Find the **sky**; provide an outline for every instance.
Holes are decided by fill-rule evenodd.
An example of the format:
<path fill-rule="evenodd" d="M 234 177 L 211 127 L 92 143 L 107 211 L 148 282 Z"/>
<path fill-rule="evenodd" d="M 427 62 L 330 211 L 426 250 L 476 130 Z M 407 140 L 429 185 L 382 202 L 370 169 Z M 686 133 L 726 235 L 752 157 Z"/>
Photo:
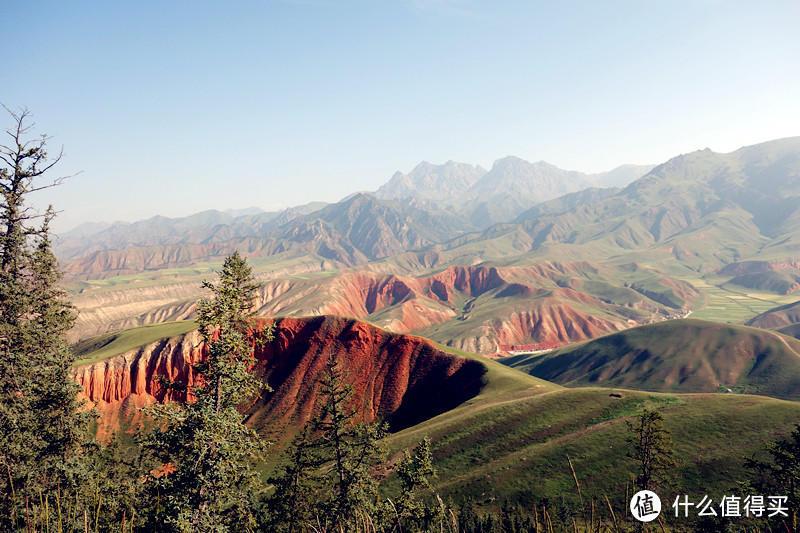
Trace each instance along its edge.
<path fill-rule="evenodd" d="M 438 164 L 451 160 L 489 167 L 507 154 L 583 172 L 602 172 L 623 164 L 659 164 L 674 156 L 707 147 L 720 152 L 800 133 L 800 4 L 797 0 L 745 1 L 705 0 L 587 0 L 583 1 L 373 0 L 154 1 L 118 2 L 45 0 L 34 2 L 4 2 L 0 68 L 0 102 L 15 111 L 25 106 L 32 115 L 36 134 L 49 134 L 50 153 L 65 152 L 51 177 L 76 174 L 58 187 L 33 194 L 29 202 L 40 207 L 50 203 L 61 213 L 53 226 L 60 232 L 86 221 L 131 221 L 158 215 L 178 217 L 208 209 L 258 208 L 276 210 L 313 201 L 334 202 L 355 191 L 377 189 L 397 171 L 407 172 L 423 160 Z M 10 116 L 0 113 L 0 125 L 11 126 Z"/>

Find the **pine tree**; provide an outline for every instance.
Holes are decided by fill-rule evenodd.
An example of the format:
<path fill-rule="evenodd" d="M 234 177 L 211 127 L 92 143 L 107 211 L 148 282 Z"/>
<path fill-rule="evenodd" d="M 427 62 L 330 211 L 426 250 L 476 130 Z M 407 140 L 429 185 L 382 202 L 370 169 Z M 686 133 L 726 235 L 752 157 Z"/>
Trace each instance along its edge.
<path fill-rule="evenodd" d="M 272 477 L 269 481 L 274 487 L 273 493 L 267 502 L 270 530 L 278 532 L 293 533 L 307 530 L 307 525 L 315 522 L 320 513 L 314 508 L 321 499 L 322 486 L 318 470 L 323 465 L 314 450 L 314 444 L 311 435 L 311 426 L 307 424 L 293 440 L 287 452 L 287 462 L 278 476 Z"/>
<path fill-rule="evenodd" d="M 0 146 L 0 195 L 0 371 L 0 530 L 11 531 L 21 528 L 27 518 L 41 514 L 41 505 L 75 493 L 85 480 L 82 449 L 90 413 L 78 411 L 77 395 L 79 386 L 68 376 L 73 359 L 65 335 L 74 322 L 75 313 L 64 292 L 57 285 L 61 275 L 51 248 L 49 225 L 54 216 L 52 207 L 39 216 L 25 204 L 30 193 L 59 184 L 64 177 L 44 186 L 38 181 L 60 160 L 61 154 L 50 160 L 46 150 L 47 136 L 28 140 L 32 125 L 28 125 L 29 114 L 27 110 L 16 113 L 6 109 L 13 119 L 13 127 L 7 130 L 11 143 Z"/>
<path fill-rule="evenodd" d="M 343 370 L 334 356 L 329 356 L 326 365 L 326 370 L 321 380 L 321 396 L 324 402 L 318 415 L 313 421 L 313 428 L 318 436 L 315 447 L 320 462 L 329 462 L 325 485 L 330 491 L 330 497 L 324 507 L 324 513 L 336 529 L 350 530 L 355 528 L 357 523 L 364 521 L 374 513 L 377 500 L 377 484 L 370 470 L 380 460 L 382 452 L 381 442 L 387 433 L 386 424 L 376 423 L 369 424 L 357 421 L 352 386 L 345 381 Z"/>
<path fill-rule="evenodd" d="M 786 521 L 793 532 L 798 530 L 798 514 L 800 514 L 800 424 L 798 424 L 787 439 L 770 442 L 766 444 L 766 450 L 770 456 L 770 461 L 764 461 L 754 458 L 746 459 L 745 466 L 756 474 L 752 480 L 746 484 L 757 494 L 781 495 L 787 498 L 786 505 L 789 517 Z M 787 526 L 777 525 L 776 529 L 783 529 Z"/>
<path fill-rule="evenodd" d="M 627 422 L 630 433 L 628 440 L 635 450 L 628 455 L 637 460 L 640 466 L 639 473 L 636 479 L 636 485 L 639 490 L 653 490 L 658 483 L 667 481 L 666 473 L 675 465 L 673 457 L 673 444 L 668 432 L 663 426 L 663 418 L 658 411 L 645 409 L 637 418 L 635 423 Z"/>
<path fill-rule="evenodd" d="M 291 532 L 304 531 L 360 531 L 375 530 L 379 515 L 377 484 L 372 471 L 383 456 L 382 440 L 386 433 L 386 425 L 382 423 L 364 423 L 357 420 L 353 387 L 345 381 L 345 372 L 332 354 L 326 361 L 326 367 L 319 382 L 320 390 L 317 413 L 293 442 L 289 450 L 287 462 L 280 474 L 270 480 L 276 490 L 268 502 L 271 518 L 268 530 Z"/>
<path fill-rule="evenodd" d="M 265 444 L 255 431 L 245 425 L 241 407 L 244 401 L 253 399 L 263 386 L 250 370 L 255 363 L 254 350 L 257 343 L 273 338 L 271 327 L 258 328 L 250 311 L 258 285 L 253 282 L 251 269 L 237 251 L 225 260 L 216 285 L 206 281 L 203 285 L 213 292 L 213 298 L 199 302 L 198 321 L 207 349 L 205 360 L 194 367 L 199 380 L 189 392 L 196 399 L 183 404 L 174 403 L 152 408 L 150 412 L 164 427 L 155 430 L 144 438 L 144 444 L 165 466 L 163 475 L 150 477 L 149 482 L 156 494 L 157 506 L 151 510 L 151 522 L 160 522 L 164 531 L 218 532 L 250 530 L 254 525 L 252 495 L 262 490 L 255 465 L 263 456 Z"/>
<path fill-rule="evenodd" d="M 401 484 L 401 492 L 396 503 L 396 522 L 403 531 L 425 531 L 441 511 L 439 507 L 430 507 L 418 499 L 419 493 L 424 491 L 433 492 L 433 488 L 427 478 L 436 478 L 436 472 L 432 465 L 431 442 L 428 437 L 424 437 L 423 441 L 416 446 L 411 454 L 405 456 L 397 468 L 397 475 Z"/>

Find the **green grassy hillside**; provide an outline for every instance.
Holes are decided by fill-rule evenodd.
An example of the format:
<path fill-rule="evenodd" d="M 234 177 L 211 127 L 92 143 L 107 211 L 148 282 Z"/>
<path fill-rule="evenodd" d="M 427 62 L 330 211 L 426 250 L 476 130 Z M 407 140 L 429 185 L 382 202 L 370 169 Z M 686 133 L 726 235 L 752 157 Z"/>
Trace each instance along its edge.
<path fill-rule="evenodd" d="M 195 320 L 186 320 L 143 326 L 126 330 L 98 335 L 79 342 L 71 346 L 76 359 L 74 366 L 93 363 L 118 355 L 132 349 L 144 346 L 157 340 L 176 336 L 190 331 L 197 328 Z"/>
<path fill-rule="evenodd" d="M 800 399 L 800 341 L 771 331 L 690 319 L 663 322 L 631 329 L 543 354 L 508 358 L 504 363 L 536 376 L 569 386 L 596 385 L 665 392 L 711 392 L 728 390 L 794 400 Z"/>
<path fill-rule="evenodd" d="M 800 340 L 800 323 L 796 323 L 774 329 L 775 331 L 788 336 L 793 337 Z"/>
<path fill-rule="evenodd" d="M 432 438 L 434 462 L 439 474 L 434 484 L 443 496 L 457 502 L 470 499 L 487 508 L 498 508 L 506 501 L 517 502 L 528 508 L 546 502 L 555 507 L 578 508 L 578 498 L 567 458 L 572 461 L 584 498 L 609 498 L 616 513 L 624 513 L 624 495 L 636 472 L 636 465 L 627 455 L 632 449 L 626 441 L 629 432 L 626 423 L 644 408 L 659 409 L 675 443 L 676 467 L 672 473 L 675 489 L 690 494 L 721 494 L 748 476 L 743 466 L 744 457 L 763 453 L 764 443 L 788 434 L 800 416 L 800 403 L 755 396 L 731 394 L 664 394 L 592 387 L 562 388 L 543 381 L 528 381 L 512 369 L 488 360 L 487 385 L 479 395 L 453 410 L 391 436 L 388 443 L 396 459 L 425 436 Z"/>
<path fill-rule="evenodd" d="M 748 321 L 748 325 L 766 328 L 777 328 L 793 324 L 800 323 L 800 301 L 793 301 L 790 303 L 767 310 Z"/>

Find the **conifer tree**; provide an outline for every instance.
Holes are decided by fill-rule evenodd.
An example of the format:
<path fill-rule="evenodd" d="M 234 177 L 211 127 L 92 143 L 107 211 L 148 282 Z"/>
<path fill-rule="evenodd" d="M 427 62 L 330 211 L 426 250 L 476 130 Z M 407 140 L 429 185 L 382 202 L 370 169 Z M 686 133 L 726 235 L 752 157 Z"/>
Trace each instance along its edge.
<path fill-rule="evenodd" d="M 61 275 L 51 248 L 49 225 L 55 214 L 51 206 L 44 214 L 37 214 L 27 204 L 29 195 L 36 191 L 57 185 L 65 178 L 59 178 L 48 184 L 42 184 L 41 180 L 61 158 L 61 154 L 50 159 L 46 150 L 47 136 L 30 139 L 29 111 L 14 112 L 6 108 L 13 120 L 11 129 L 6 130 L 10 142 L 0 145 L 0 317 L 0 531 L 16 531 L 32 516 L 41 514 L 41 506 L 74 492 L 85 481 L 81 446 L 85 437 L 90 413 L 78 411 L 77 399 L 78 387 L 68 374 L 73 360 L 65 335 L 74 322 L 75 313 L 64 292 L 57 285 Z"/>
<path fill-rule="evenodd" d="M 757 494 L 763 495 L 768 494 L 785 496 L 788 516 L 785 520 L 789 527 L 778 525 L 776 529 L 789 529 L 793 531 L 798 531 L 798 514 L 800 514 L 800 424 L 798 424 L 788 438 L 767 443 L 766 450 L 770 456 L 770 461 L 762 461 L 753 457 L 746 460 L 745 466 L 756 474 L 752 480 L 745 484 Z"/>
<path fill-rule="evenodd" d="M 397 474 L 401 484 L 401 492 L 396 504 L 396 522 L 403 531 L 424 531 L 431 522 L 438 516 L 439 507 L 430 507 L 418 498 L 419 493 L 425 491 L 432 493 L 433 489 L 428 478 L 436 478 L 436 472 L 432 465 L 431 443 L 430 438 L 426 436 L 414 449 L 410 455 L 406 455 L 397 468 Z"/>
<path fill-rule="evenodd" d="M 335 356 L 330 355 L 326 361 L 326 367 L 319 382 L 320 391 L 316 414 L 290 446 L 287 462 L 279 475 L 270 480 L 276 490 L 268 501 L 271 517 L 269 530 L 285 532 L 314 531 L 374 531 L 381 519 L 378 503 L 377 483 L 371 470 L 383 458 L 382 440 L 387 431 L 385 424 L 358 422 L 352 386 L 346 382 L 344 370 Z"/>
<path fill-rule="evenodd" d="M 321 380 L 321 396 L 324 402 L 318 415 L 313 421 L 313 427 L 318 436 L 315 448 L 321 460 L 330 463 L 324 483 L 331 493 L 324 507 L 325 515 L 336 529 L 350 530 L 374 513 L 377 502 L 377 484 L 370 470 L 380 460 L 382 452 L 381 442 L 387 431 L 386 425 L 379 423 L 369 424 L 357 421 L 352 386 L 345 381 L 343 370 L 334 356 L 330 356 L 326 364 L 326 370 Z"/>
<path fill-rule="evenodd" d="M 628 455 L 639 463 L 639 473 L 636 479 L 636 487 L 640 490 L 653 490 L 658 483 L 668 481 L 667 474 L 675 464 L 673 457 L 673 443 L 668 432 L 663 426 L 663 418 L 659 411 L 644 409 L 636 419 L 636 423 L 627 422 L 630 433 L 628 439 L 629 443 L 633 446 L 633 452 Z"/>
<path fill-rule="evenodd" d="M 267 501 L 270 529 L 277 532 L 294 533 L 307 530 L 308 524 L 313 524 L 320 513 L 315 508 L 320 500 L 324 499 L 320 494 L 323 490 L 318 470 L 323 465 L 314 450 L 311 425 L 306 425 L 293 440 L 287 452 L 287 462 L 278 476 L 272 477 L 269 481 L 274 487 L 273 493 Z"/>
<path fill-rule="evenodd" d="M 164 426 L 145 436 L 144 443 L 165 466 L 165 475 L 151 476 L 149 481 L 156 494 L 157 507 L 151 510 L 151 522 L 159 522 L 164 531 L 201 532 L 247 531 L 254 527 L 254 517 L 251 503 L 253 494 L 261 490 L 255 465 L 262 457 L 265 444 L 255 431 L 245 425 L 241 408 L 244 401 L 253 399 L 261 388 L 261 382 L 249 371 L 255 362 L 254 350 L 257 343 L 272 338 L 271 327 L 258 328 L 250 310 L 258 286 L 253 280 L 251 269 L 237 251 L 225 260 L 216 285 L 206 281 L 203 285 L 213 292 L 213 298 L 201 301 L 198 306 L 198 321 L 207 349 L 205 360 L 194 367 L 199 380 L 189 392 L 196 399 L 183 404 L 174 403 L 155 407 L 150 411 Z"/>

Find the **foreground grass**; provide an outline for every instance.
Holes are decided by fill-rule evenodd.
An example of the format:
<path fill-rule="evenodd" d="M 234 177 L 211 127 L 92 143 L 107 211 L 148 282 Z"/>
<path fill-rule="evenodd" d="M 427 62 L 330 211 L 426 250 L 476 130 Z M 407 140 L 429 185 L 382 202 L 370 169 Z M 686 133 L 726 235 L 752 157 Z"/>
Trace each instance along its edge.
<path fill-rule="evenodd" d="M 621 517 L 627 508 L 626 491 L 630 491 L 638 469 L 632 458 L 627 424 L 644 408 L 660 410 L 674 442 L 676 466 L 670 474 L 671 486 L 663 488 L 662 498 L 673 498 L 678 494 L 717 496 L 741 492 L 738 483 L 750 475 L 744 468 L 745 457 L 764 455 L 764 444 L 787 435 L 800 418 L 800 403 L 757 396 L 729 394 L 664 394 L 591 387 L 567 389 L 543 381 L 529 382 L 512 369 L 498 368 L 494 362 L 483 360 L 488 368 L 486 386 L 478 396 L 455 409 L 391 436 L 388 440 L 394 461 L 426 435 L 433 440 L 434 464 L 440 475 L 435 484 L 442 496 L 456 502 L 471 500 L 488 509 L 497 509 L 507 501 L 529 507 L 545 504 L 577 512 L 580 504 L 568 459 L 569 455 L 585 500 L 609 501 Z M 392 488 L 394 481 L 389 480 L 386 487 Z"/>

